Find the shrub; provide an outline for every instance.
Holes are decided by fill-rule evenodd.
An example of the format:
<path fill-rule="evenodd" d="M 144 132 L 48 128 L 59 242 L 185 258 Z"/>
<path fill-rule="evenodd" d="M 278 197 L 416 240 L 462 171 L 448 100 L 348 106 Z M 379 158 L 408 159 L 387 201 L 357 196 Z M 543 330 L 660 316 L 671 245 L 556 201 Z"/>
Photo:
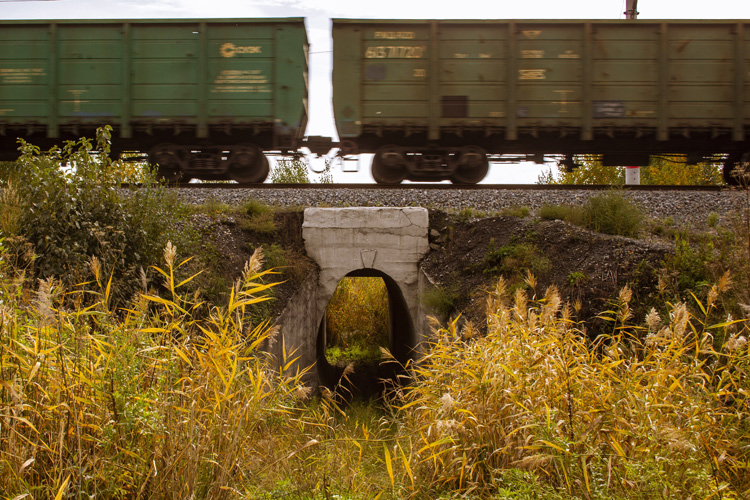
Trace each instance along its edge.
<path fill-rule="evenodd" d="M 270 182 L 275 183 L 304 184 L 310 183 L 308 172 L 308 168 L 305 162 L 299 159 L 280 159 L 273 168 L 270 175 Z"/>
<path fill-rule="evenodd" d="M 635 236 L 639 230 L 645 218 L 643 213 L 639 207 L 625 197 L 621 192 L 611 192 L 604 195 L 591 197 L 583 207 L 582 216 L 582 222 L 584 226 L 595 231 L 613 235 Z"/>
<path fill-rule="evenodd" d="M 20 213 L 18 217 L 19 235 L 31 244 L 34 252 L 33 276 L 40 279 L 60 279 L 67 288 L 86 280 L 89 275 L 89 263 L 92 256 L 109 266 L 105 273 L 122 283 L 116 298 L 121 299 L 128 297 L 137 289 L 141 271 L 156 261 L 171 233 L 173 217 L 178 213 L 176 198 L 156 183 L 152 176 L 142 188 L 124 192 L 119 189 L 122 176 L 117 164 L 109 158 L 110 127 L 99 129 L 95 144 L 84 138 L 77 142 L 68 142 L 61 148 L 56 147 L 45 153 L 21 140 L 21 156 L 18 163 L 24 172 L 24 182 L 15 185 Z"/>

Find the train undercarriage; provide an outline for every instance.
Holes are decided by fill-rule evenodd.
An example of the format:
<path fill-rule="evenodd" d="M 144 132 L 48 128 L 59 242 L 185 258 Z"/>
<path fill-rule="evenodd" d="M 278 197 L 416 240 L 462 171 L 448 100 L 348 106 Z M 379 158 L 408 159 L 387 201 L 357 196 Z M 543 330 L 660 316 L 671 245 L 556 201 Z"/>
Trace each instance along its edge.
<path fill-rule="evenodd" d="M 376 152 L 372 164 L 372 176 L 378 184 L 400 184 L 403 180 L 422 181 L 437 181 L 448 179 L 457 184 L 476 184 L 486 176 L 489 168 L 489 160 L 486 151 L 479 147 L 473 146 L 446 148 L 417 148 L 390 145 L 379 148 Z"/>
<path fill-rule="evenodd" d="M 149 153 L 149 162 L 157 167 L 157 175 L 166 182 L 186 182 L 193 178 L 205 180 L 234 180 L 240 183 L 263 183 L 269 174 L 269 162 L 261 149 L 252 145 L 220 145 L 198 148 L 188 146 L 169 144 L 162 144 L 154 147 Z"/>
<path fill-rule="evenodd" d="M 532 161 L 538 164 L 554 161 L 570 172 L 578 167 L 578 155 L 570 154 L 547 154 L 505 155 L 489 154 L 480 146 L 448 147 L 421 147 L 388 145 L 376 149 L 372 162 L 371 171 L 374 180 L 379 184 L 398 184 L 405 180 L 424 182 L 436 182 L 448 180 L 455 184 L 477 184 L 487 175 L 490 162 L 513 163 Z M 683 155 L 685 164 L 694 164 L 706 162 L 722 164 L 724 181 L 729 185 L 750 185 L 750 153 L 736 153 L 716 154 L 711 153 Z M 648 166 L 653 154 L 624 152 L 620 153 L 597 155 L 604 166 Z M 674 156 L 669 153 L 654 156 Z"/>

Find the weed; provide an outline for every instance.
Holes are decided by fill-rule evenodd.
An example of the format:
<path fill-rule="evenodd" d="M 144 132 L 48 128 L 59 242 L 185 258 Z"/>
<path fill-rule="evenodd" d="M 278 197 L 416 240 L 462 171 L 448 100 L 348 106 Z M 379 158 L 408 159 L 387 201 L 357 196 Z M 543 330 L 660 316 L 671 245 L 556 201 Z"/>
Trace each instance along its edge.
<path fill-rule="evenodd" d="M 470 221 L 470 220 L 482 217 L 484 213 L 475 209 L 471 207 L 465 207 L 455 212 L 455 218 L 456 222 L 461 223 L 465 223 Z"/>
<path fill-rule="evenodd" d="M 551 267 L 551 262 L 534 244 L 526 241 L 520 242 L 512 242 L 499 248 L 495 247 L 494 239 L 491 239 L 487 254 L 482 265 L 483 273 L 496 275 L 501 274 L 521 278 L 529 271 L 535 274 L 545 274 Z M 533 239 L 533 236 L 527 236 L 528 239 Z"/>
<path fill-rule="evenodd" d="M 231 211 L 232 209 L 229 205 L 225 203 L 220 201 L 216 198 L 212 196 L 209 196 L 200 207 L 197 208 L 200 212 L 209 215 L 216 215 L 225 214 Z"/>
<path fill-rule="evenodd" d="M 261 234 L 270 235 L 277 232 L 277 227 L 274 220 L 275 217 L 273 212 L 269 211 L 257 214 L 249 218 L 239 218 L 237 221 L 238 227 L 246 231 Z"/>
<path fill-rule="evenodd" d="M 264 254 L 267 264 L 270 269 L 275 269 L 279 271 L 288 266 L 288 262 L 285 250 L 279 245 L 274 243 L 264 248 Z"/>
<path fill-rule="evenodd" d="M 369 364 L 377 364 L 383 359 L 383 355 L 380 346 L 367 344 L 353 344 L 343 348 L 336 346 L 332 346 L 327 348 L 325 353 L 326 359 L 330 364 L 344 367 L 350 364 L 358 365 Z"/>
<path fill-rule="evenodd" d="M 671 283 L 672 287 L 671 292 L 678 297 L 686 297 L 690 293 L 705 294 L 704 288 L 712 278 L 707 264 L 713 260 L 713 243 L 708 240 L 695 245 L 691 244 L 686 235 L 682 233 L 676 235 L 674 242 L 675 247 L 674 252 L 666 257 L 662 264 L 668 276 L 672 277 Z"/>
<path fill-rule="evenodd" d="M 528 217 L 531 211 L 529 206 L 517 206 L 513 207 L 506 208 L 500 211 L 500 215 L 503 216 L 522 218 Z"/>
<path fill-rule="evenodd" d="M 646 338 L 638 341 L 638 328 L 629 325 L 631 292 L 624 288 L 612 309 L 603 315 L 614 325 L 613 334 L 599 337 L 592 345 L 552 287 L 541 300 L 532 300 L 520 289 L 510 298 L 506 283 L 500 280 L 490 298 L 487 336 L 467 341 L 457 331 L 455 321 L 437 333 L 428 355 L 414 366 L 415 378 L 421 382 L 404 389 L 401 418 L 407 428 L 398 444 L 405 449 L 420 448 L 420 460 L 412 467 L 421 491 L 438 498 L 441 492 L 450 492 L 450 498 L 492 495 L 499 487 L 505 498 L 655 498 L 667 491 L 670 498 L 745 495 L 750 488 L 748 469 L 750 430 L 744 420 L 750 411 L 746 378 L 741 382 L 733 375 L 750 367 L 746 340 L 728 342 L 714 350 L 709 333 L 732 327 L 727 322 L 712 324 L 706 321 L 716 304 L 710 300 L 699 305 L 707 314 L 692 315 L 683 303 L 674 305 L 665 323 L 653 312 L 649 317 Z M 727 288 L 728 281 L 713 286 L 712 301 Z M 725 389 L 732 393 L 732 411 L 727 411 Z M 746 338 L 737 331 L 732 339 Z"/>
<path fill-rule="evenodd" d="M 569 285 L 573 287 L 579 286 L 586 282 L 589 278 L 585 273 L 577 271 L 573 271 L 569 273 L 567 280 Z"/>
<path fill-rule="evenodd" d="M 712 212 L 707 216 L 706 223 L 709 227 L 714 228 L 718 225 L 720 218 L 719 214 L 715 212 Z"/>
<path fill-rule="evenodd" d="M 250 199 L 242 204 L 239 209 L 239 212 L 244 214 L 252 218 L 269 212 L 271 211 L 271 207 L 259 201 L 254 199 Z"/>
<path fill-rule="evenodd" d="M 267 438 L 276 417 L 290 411 L 297 397 L 299 375 L 289 376 L 271 369 L 269 358 L 258 349 L 273 333 L 267 322 L 250 324 L 246 312 L 250 306 L 265 301 L 269 285 L 262 284 L 261 253 L 255 253 L 225 306 L 212 308 L 205 320 L 195 315 L 201 305 L 182 294 L 194 276 L 178 282 L 174 277 L 187 260 L 179 261 L 174 247 L 169 243 L 164 251 L 165 267 L 153 269 L 164 279 L 165 297 L 144 293 L 123 314 L 116 314 L 109 302 L 116 285 L 96 261 L 92 261 L 92 289 L 72 293 L 94 299 L 89 306 L 69 309 L 60 306 L 69 294 L 55 281 L 46 281 L 40 289 L 35 307 L 30 308 L 15 300 L 18 284 L 0 272 L 0 328 L 3 383 L 0 389 L 0 450 L 0 490 L 9 498 L 32 495 L 45 498 L 81 497 L 130 498 L 227 498 L 227 492 L 247 489 L 266 466 L 265 457 L 278 460 Z M 73 296 L 66 301 L 81 304 Z"/>
<path fill-rule="evenodd" d="M 459 297 L 458 291 L 453 288 L 447 287 L 436 288 L 425 291 L 420 297 L 420 301 L 428 311 L 440 318 L 448 318 L 451 313 L 455 310 L 456 302 Z"/>
<path fill-rule="evenodd" d="M 562 220 L 573 223 L 580 220 L 581 216 L 581 209 L 577 207 L 568 205 L 549 205 L 545 204 L 540 207 L 538 211 L 538 215 L 541 219 L 548 220 Z"/>

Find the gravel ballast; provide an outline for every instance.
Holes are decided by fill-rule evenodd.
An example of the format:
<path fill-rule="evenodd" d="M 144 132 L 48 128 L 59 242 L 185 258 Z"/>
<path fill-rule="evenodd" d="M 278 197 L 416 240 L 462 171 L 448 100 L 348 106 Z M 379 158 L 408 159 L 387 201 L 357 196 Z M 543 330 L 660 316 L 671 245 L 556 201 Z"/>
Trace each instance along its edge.
<path fill-rule="evenodd" d="M 525 206 L 535 211 L 544 205 L 583 205 L 590 196 L 602 195 L 606 191 L 566 189 L 463 189 L 459 188 L 365 189 L 327 187 L 323 189 L 297 188 L 245 188 L 219 189 L 191 187 L 177 189 L 180 197 L 184 202 L 192 204 L 203 204 L 209 201 L 237 205 L 253 200 L 280 207 L 345 207 L 368 206 L 414 206 L 451 211 L 469 208 L 483 213 L 492 214 L 507 208 Z M 726 223 L 728 218 L 748 211 L 748 192 L 740 190 L 725 189 L 721 190 L 662 190 L 658 191 L 626 190 L 620 191 L 628 198 L 642 208 L 649 217 L 659 219 L 670 217 L 678 224 L 703 225 L 710 214 L 715 213 Z"/>

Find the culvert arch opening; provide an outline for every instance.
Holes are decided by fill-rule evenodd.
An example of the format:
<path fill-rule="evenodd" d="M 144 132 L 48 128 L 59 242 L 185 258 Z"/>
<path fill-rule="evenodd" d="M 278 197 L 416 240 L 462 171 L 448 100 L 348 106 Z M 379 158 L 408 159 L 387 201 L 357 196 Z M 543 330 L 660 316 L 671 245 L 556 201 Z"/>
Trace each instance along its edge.
<path fill-rule="evenodd" d="M 316 355 L 320 384 L 347 398 L 365 399 L 380 395 L 384 389 L 403 382 L 404 369 L 413 355 L 416 342 L 414 327 L 408 305 L 397 282 L 385 273 L 374 269 L 362 269 L 350 273 L 340 280 L 321 320 L 318 331 Z M 385 356 L 384 350 L 391 354 Z"/>

